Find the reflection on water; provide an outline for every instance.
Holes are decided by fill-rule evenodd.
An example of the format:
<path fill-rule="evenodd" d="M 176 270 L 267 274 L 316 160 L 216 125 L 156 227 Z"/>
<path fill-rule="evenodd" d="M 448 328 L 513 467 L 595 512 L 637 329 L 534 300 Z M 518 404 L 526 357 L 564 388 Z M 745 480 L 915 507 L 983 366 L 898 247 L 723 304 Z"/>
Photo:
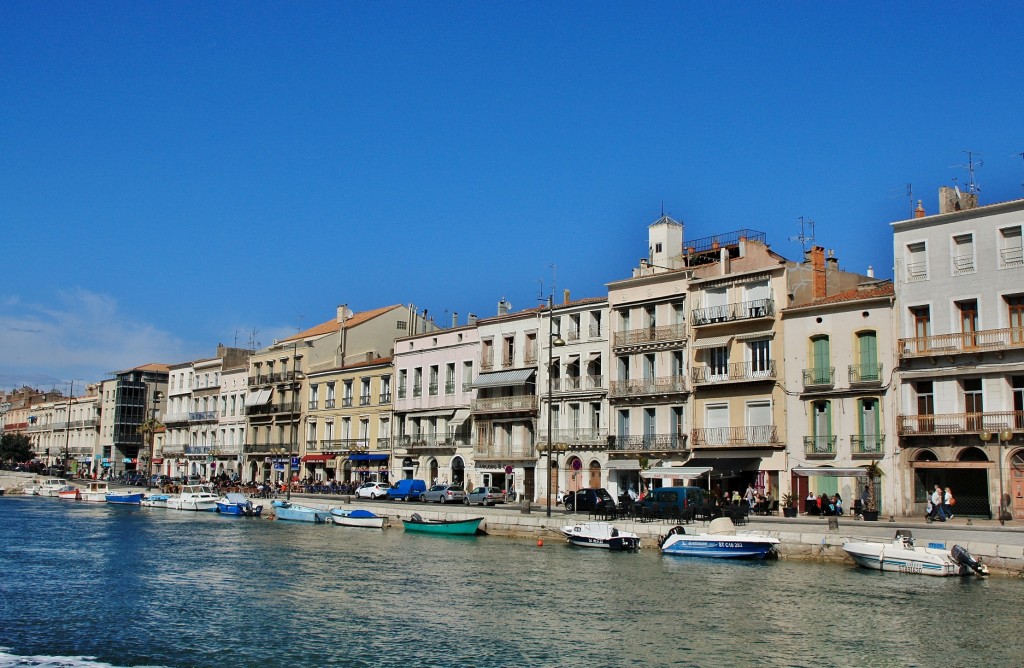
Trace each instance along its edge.
<path fill-rule="evenodd" d="M 69 503 L 37 498 L 0 497 L 0 566 L 3 570 L 0 645 L 15 655 L 91 656 L 114 665 L 211 666 L 545 666 L 680 665 L 932 666 L 964 664 L 1017 665 L 1024 649 L 1014 624 L 1024 584 L 1014 579 L 952 579 L 878 574 L 837 565 L 796 562 L 720 562 L 661 556 L 648 549 L 639 554 L 616 554 L 570 547 L 552 539 L 539 549 L 534 542 L 491 537 L 452 538 L 261 520 L 153 509 Z"/>

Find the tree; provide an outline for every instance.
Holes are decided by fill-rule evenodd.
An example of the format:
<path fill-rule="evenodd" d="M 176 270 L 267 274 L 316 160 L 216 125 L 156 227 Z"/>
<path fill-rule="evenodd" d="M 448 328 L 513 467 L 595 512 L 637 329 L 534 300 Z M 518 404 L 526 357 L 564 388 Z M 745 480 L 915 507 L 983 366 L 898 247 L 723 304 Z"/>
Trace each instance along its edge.
<path fill-rule="evenodd" d="M 3 434 L 0 438 L 0 461 L 5 462 L 26 462 L 32 460 L 35 456 L 32 450 L 30 438 L 22 434 Z"/>
<path fill-rule="evenodd" d="M 868 479 L 868 495 L 865 510 L 873 512 L 877 512 L 877 501 L 875 491 L 875 480 L 882 477 L 885 474 L 876 461 L 872 461 L 869 465 L 865 466 L 865 472 Z"/>

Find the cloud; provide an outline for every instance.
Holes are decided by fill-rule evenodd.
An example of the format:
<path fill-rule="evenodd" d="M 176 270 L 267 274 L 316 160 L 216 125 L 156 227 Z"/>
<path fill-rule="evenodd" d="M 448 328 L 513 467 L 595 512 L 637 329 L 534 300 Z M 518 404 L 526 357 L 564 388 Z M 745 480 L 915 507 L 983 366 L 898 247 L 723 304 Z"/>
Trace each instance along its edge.
<path fill-rule="evenodd" d="M 43 388 L 78 378 L 84 383 L 102 380 L 108 373 L 152 362 L 172 363 L 183 358 L 185 345 L 180 339 L 150 323 L 142 322 L 119 310 L 117 299 L 79 287 L 58 293 L 51 304 L 29 304 L 15 295 L 0 295 L 0 386 L 9 388 L 26 384 Z"/>

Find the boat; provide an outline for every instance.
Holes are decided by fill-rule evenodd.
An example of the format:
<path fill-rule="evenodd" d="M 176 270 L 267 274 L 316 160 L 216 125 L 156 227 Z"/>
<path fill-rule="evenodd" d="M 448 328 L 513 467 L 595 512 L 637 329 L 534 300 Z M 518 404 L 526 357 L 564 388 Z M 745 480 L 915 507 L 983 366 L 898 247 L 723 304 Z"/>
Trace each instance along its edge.
<path fill-rule="evenodd" d="M 598 548 L 616 551 L 637 551 L 640 546 L 640 539 L 637 534 L 620 530 L 606 522 L 585 522 L 561 527 L 561 531 L 570 544 L 582 547 Z"/>
<path fill-rule="evenodd" d="M 484 517 L 461 520 L 436 520 L 424 518 L 415 512 L 409 520 L 402 519 L 404 527 L 407 532 L 415 532 L 445 535 L 475 535 Z"/>
<path fill-rule="evenodd" d="M 134 505 L 140 505 L 143 497 L 144 497 L 144 493 L 140 492 L 109 492 L 104 496 L 107 503 L 115 504 Z"/>
<path fill-rule="evenodd" d="M 58 478 L 49 478 L 51 479 L 36 480 L 31 484 L 24 488 L 25 495 L 32 495 L 54 497 L 58 497 L 61 491 L 65 491 L 71 488 L 66 479 Z"/>
<path fill-rule="evenodd" d="M 106 502 L 106 496 L 110 491 L 107 481 L 89 481 L 86 486 L 80 491 L 81 501 L 92 502 Z"/>
<path fill-rule="evenodd" d="M 4 495 L 6 491 L 4 487 L 2 486 L 0 486 L 0 496 L 2 496 Z"/>
<path fill-rule="evenodd" d="M 974 559 L 965 548 L 955 544 L 950 550 L 943 547 L 924 547 L 915 545 L 911 530 L 899 529 L 891 542 L 880 542 L 868 540 L 845 542 L 843 548 L 859 566 L 875 570 L 939 576 L 988 575 L 988 568 L 978 560 Z"/>
<path fill-rule="evenodd" d="M 231 492 L 226 494 L 221 498 L 216 501 L 216 512 L 230 515 L 245 516 L 252 516 L 257 517 L 261 515 L 263 509 L 263 505 L 254 505 L 252 501 L 240 493 Z"/>
<path fill-rule="evenodd" d="M 659 542 L 662 554 L 716 558 L 747 559 L 764 559 L 777 556 L 777 547 L 780 542 L 777 538 L 745 532 L 738 534 L 731 519 L 727 517 L 720 517 L 712 520 L 706 532 L 698 534 L 688 534 L 683 526 L 674 526 Z"/>
<path fill-rule="evenodd" d="M 179 493 L 170 495 L 166 501 L 166 507 L 173 510 L 196 511 L 215 511 L 217 507 L 216 503 L 218 498 L 206 485 L 183 485 Z"/>
<path fill-rule="evenodd" d="M 141 502 L 141 506 L 149 507 L 166 508 L 168 499 L 170 498 L 170 495 L 161 493 L 159 494 L 148 494 L 144 496 Z"/>
<path fill-rule="evenodd" d="M 314 523 L 325 523 L 330 517 L 330 511 L 318 508 L 296 504 L 289 501 L 283 501 L 277 500 L 272 503 L 277 519 L 283 520 L 309 522 Z"/>
<path fill-rule="evenodd" d="M 77 487 L 69 487 L 68 489 L 62 490 L 58 493 L 58 498 L 62 500 L 75 500 L 73 501 L 81 500 L 81 496 L 80 491 Z"/>
<path fill-rule="evenodd" d="M 334 524 L 342 526 L 357 527 L 375 528 L 379 529 L 383 528 L 386 517 L 377 515 L 371 511 L 362 509 L 357 509 L 351 510 L 334 508 L 330 511 L 331 517 Z"/>

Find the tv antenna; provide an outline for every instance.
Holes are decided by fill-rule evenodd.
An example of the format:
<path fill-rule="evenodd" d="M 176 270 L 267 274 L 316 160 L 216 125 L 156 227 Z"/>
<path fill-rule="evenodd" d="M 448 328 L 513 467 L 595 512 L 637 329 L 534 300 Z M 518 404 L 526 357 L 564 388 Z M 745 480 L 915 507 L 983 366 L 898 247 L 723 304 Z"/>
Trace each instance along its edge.
<path fill-rule="evenodd" d="M 1022 158 L 1023 161 L 1024 159 L 1024 152 L 1022 152 L 1015 155 Z M 1022 190 L 1024 190 L 1024 182 L 1021 183 Z"/>
<path fill-rule="evenodd" d="M 254 327 L 249 334 L 248 346 L 250 351 L 256 351 L 260 346 L 260 342 L 256 339 L 257 333 L 257 329 Z"/>
<path fill-rule="evenodd" d="M 968 170 L 969 175 L 968 192 L 972 194 L 980 192 L 980 187 L 977 183 L 976 178 L 976 170 L 983 166 L 982 155 L 968 150 L 962 151 L 968 155 L 968 163 L 951 166 L 951 168 L 963 168 Z M 954 184 L 956 184 L 956 179 L 954 178 Z"/>
<path fill-rule="evenodd" d="M 550 295 L 545 296 L 544 283 L 544 278 L 539 279 L 540 286 L 537 300 L 540 302 L 546 302 L 549 298 L 553 303 L 556 284 L 556 265 L 553 263 L 549 265 L 552 275 L 551 290 Z"/>
<path fill-rule="evenodd" d="M 800 223 L 800 234 L 789 238 L 790 241 L 796 241 L 800 242 L 802 249 L 804 253 L 808 252 L 815 243 L 815 221 L 800 215 L 799 219 Z"/>
<path fill-rule="evenodd" d="M 915 210 L 913 195 L 912 183 L 908 182 L 906 185 L 906 195 L 908 199 L 909 208 L 910 212 L 910 218 L 913 218 Z"/>

